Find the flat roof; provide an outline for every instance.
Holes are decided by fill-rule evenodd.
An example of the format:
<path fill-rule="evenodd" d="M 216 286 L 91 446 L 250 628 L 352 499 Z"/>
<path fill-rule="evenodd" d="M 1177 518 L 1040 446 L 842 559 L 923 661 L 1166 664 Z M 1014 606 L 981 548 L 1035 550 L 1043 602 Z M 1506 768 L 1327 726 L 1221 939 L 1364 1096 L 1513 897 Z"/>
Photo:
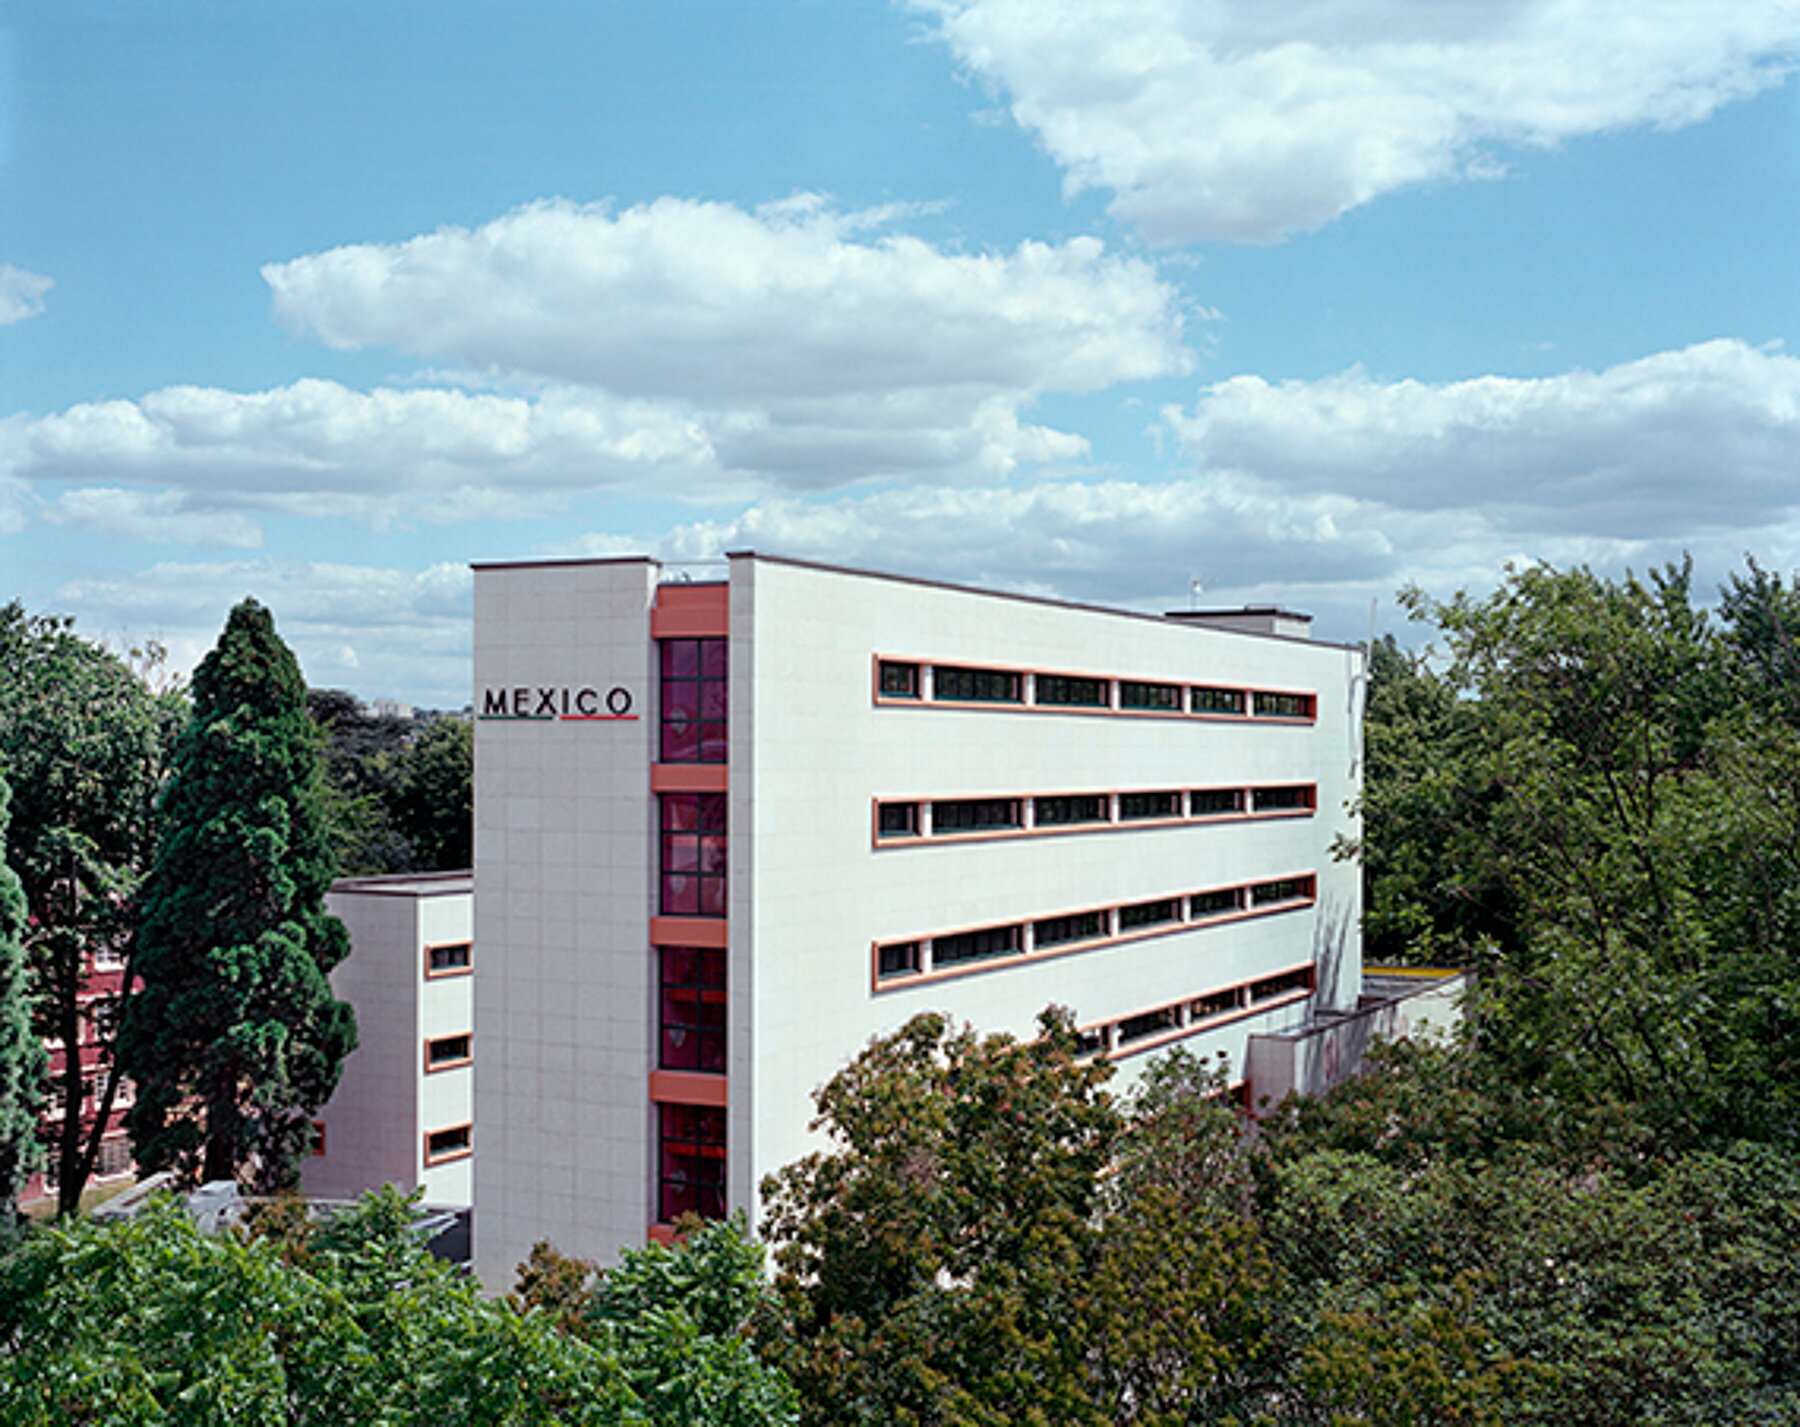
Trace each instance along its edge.
<path fill-rule="evenodd" d="M 1232 637 L 1262 639 L 1347 650 L 1360 649 L 1360 645 L 1280 633 L 1229 628 L 1181 617 L 1189 612 L 1159 614 L 1044 596 L 1032 595 L 748 550 L 725 551 L 726 561 L 743 559 L 924 588 L 932 588 L 1002 600 L 1153 622 L 1163 626 L 1195 629 Z M 516 561 L 470 562 L 473 570 L 492 570 L 642 564 L 664 569 L 666 563 L 648 555 L 566 557 Z M 1290 617 L 1307 618 L 1270 604 L 1192 613 L 1223 614 L 1262 614 L 1277 612 Z M 722 584 L 728 581 L 693 580 L 692 585 Z M 677 566 L 711 562 L 668 562 Z"/>
<path fill-rule="evenodd" d="M 349 877 L 334 880 L 329 891 L 381 895 L 408 896 L 446 895 L 474 891 L 474 873 L 471 868 L 445 871 Z"/>

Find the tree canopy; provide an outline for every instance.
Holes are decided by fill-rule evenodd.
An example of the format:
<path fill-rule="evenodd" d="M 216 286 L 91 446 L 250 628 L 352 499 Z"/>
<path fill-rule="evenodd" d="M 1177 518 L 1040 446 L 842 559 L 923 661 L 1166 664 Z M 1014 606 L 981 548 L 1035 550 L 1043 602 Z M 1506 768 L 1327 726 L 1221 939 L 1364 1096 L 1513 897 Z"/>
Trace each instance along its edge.
<path fill-rule="evenodd" d="M 307 694 L 308 711 L 322 733 L 325 750 L 325 791 L 332 838 L 337 851 L 340 875 L 357 876 L 468 868 L 473 862 L 473 725 L 466 719 L 450 716 L 404 716 L 372 710 L 346 689 L 312 689 Z"/>
<path fill-rule="evenodd" d="M 120 1010 L 119 995 L 100 991 L 99 974 L 104 966 L 128 994 L 132 976 L 130 957 L 140 886 L 156 845 L 156 802 L 186 705 L 178 691 L 153 691 L 139 666 L 79 636 L 67 619 L 27 615 L 16 601 L 0 610 L 0 764 L 15 786 L 10 852 L 27 900 L 29 977 L 39 1035 L 66 1048 L 89 1045 L 89 1057 L 64 1053 L 50 1089 L 58 1130 L 50 1154 L 62 1211 L 72 1211 L 91 1173 L 120 1088 L 113 1050 Z"/>
<path fill-rule="evenodd" d="M 233 609 L 218 644 L 199 665 L 193 681 L 193 717 L 177 745 L 173 773 L 161 803 L 161 839 L 146 891 L 135 960 L 143 985 L 127 1006 L 119 1053 L 138 1090 L 129 1120 L 139 1165 L 146 1170 L 173 1166 L 186 1180 L 243 1177 L 262 1188 L 292 1185 L 312 1134 L 310 1116 L 335 1089 L 343 1057 L 356 1046 L 353 1011 L 332 996 L 327 975 L 350 949 L 344 928 L 323 906 L 335 870 L 320 793 L 319 748 L 306 712 L 301 671 L 263 606 L 247 600 Z"/>
<path fill-rule="evenodd" d="M 1697 606 L 1686 565 L 1618 579 L 1536 565 L 1513 571 L 1493 594 L 1438 602 L 1412 591 L 1408 603 L 1443 634 L 1443 666 L 1377 649 L 1370 698 L 1366 841 L 1373 953 L 1469 963 L 1481 973 L 1475 1009 L 1487 1055 L 1503 1059 L 1514 1084 L 1540 1083 L 1572 1109 L 1599 1101 L 1630 1107 L 1652 1133 L 1691 1144 L 1745 1137 L 1800 1142 L 1800 733 L 1780 718 L 1792 669 L 1782 649 L 1795 597 L 1758 571 L 1728 587 L 1718 620 Z"/>
<path fill-rule="evenodd" d="M 129 1223 L 73 1221 L 33 1234 L 0 1270 L 0 1417 L 24 1427 L 80 1421 L 197 1427 L 255 1422 L 344 1427 L 431 1423 L 454 1427 L 598 1427 L 643 1421 L 619 1363 L 609 1352 L 558 1333 L 547 1317 L 492 1303 L 423 1250 L 411 1229 L 412 1207 L 390 1190 L 302 1235 L 202 1235 L 175 1204 L 163 1200 Z"/>

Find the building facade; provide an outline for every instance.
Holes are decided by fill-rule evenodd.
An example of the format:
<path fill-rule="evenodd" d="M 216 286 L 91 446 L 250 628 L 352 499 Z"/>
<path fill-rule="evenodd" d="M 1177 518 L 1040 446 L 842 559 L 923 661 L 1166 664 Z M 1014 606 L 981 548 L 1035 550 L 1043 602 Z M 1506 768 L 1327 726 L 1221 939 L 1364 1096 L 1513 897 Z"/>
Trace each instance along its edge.
<path fill-rule="evenodd" d="M 353 952 L 332 971 L 333 994 L 355 1006 L 359 1046 L 345 1061 L 339 1087 L 315 1120 L 313 1152 L 303 1166 L 303 1191 L 314 1199 L 349 1199 L 381 1184 L 422 1191 L 427 1205 L 466 1208 L 473 1200 L 473 875 L 460 872 L 341 879 L 332 886 L 326 907 L 349 931 Z"/>
<path fill-rule="evenodd" d="M 1278 612 L 1152 617 L 742 554 L 719 583 L 672 582 L 647 558 L 477 566 L 475 583 L 476 889 L 475 1259 L 484 1281 L 504 1286 L 536 1240 L 607 1260 L 688 1212 L 756 1211 L 760 1177 L 810 1150 L 811 1094 L 872 1038 L 931 1008 L 987 1031 L 1029 1036 L 1046 1005 L 1069 1007 L 1088 1045 L 1133 1072 L 1150 1052 L 1179 1043 L 1243 1076 L 1250 1038 L 1356 1005 L 1361 980 L 1358 868 L 1330 856 L 1359 787 L 1361 654 L 1303 637 L 1304 621 Z"/>
<path fill-rule="evenodd" d="M 116 1023 L 127 961 L 120 950 L 108 947 L 89 955 L 76 1004 L 76 1036 L 74 1045 L 61 1038 L 46 1042 L 48 1093 L 39 1121 L 39 1134 L 47 1149 L 45 1167 L 30 1175 L 20 1193 L 21 1206 L 56 1196 L 60 1143 L 64 1132 L 63 1089 L 71 1056 L 80 1064 L 82 1095 L 78 1125 L 84 1146 L 104 1111 L 105 1123 L 97 1148 L 91 1185 L 115 1184 L 136 1175 L 125 1118 L 135 1099 L 135 1086 L 122 1077 L 108 1106 L 104 1092 L 113 1067 L 112 1038 L 102 1028 Z"/>

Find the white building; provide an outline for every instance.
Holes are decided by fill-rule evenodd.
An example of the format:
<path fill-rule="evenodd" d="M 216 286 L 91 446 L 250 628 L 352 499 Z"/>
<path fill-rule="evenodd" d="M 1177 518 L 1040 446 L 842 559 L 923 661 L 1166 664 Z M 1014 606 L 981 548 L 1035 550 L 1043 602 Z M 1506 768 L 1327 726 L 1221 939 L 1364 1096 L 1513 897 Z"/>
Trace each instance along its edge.
<path fill-rule="evenodd" d="M 925 1009 L 1028 1037 L 1045 1005 L 1058 1003 L 1129 1072 L 1146 1052 L 1178 1042 L 1243 1074 L 1252 1033 L 1294 1031 L 1315 1011 L 1352 1010 L 1360 992 L 1359 869 L 1330 855 L 1359 786 L 1361 654 L 1304 638 L 1305 620 L 1278 611 L 1158 618 L 740 554 L 721 583 L 665 583 L 658 564 L 643 558 L 477 566 L 475 593 L 476 826 L 475 1245 L 480 1276 L 502 1287 L 538 1238 L 601 1259 L 659 1233 L 682 1211 L 756 1210 L 759 1178 L 810 1149 L 811 1093 L 870 1040 Z"/>
<path fill-rule="evenodd" d="M 333 993 L 355 1006 L 360 1046 L 346 1059 L 338 1090 L 316 1119 L 314 1150 L 303 1169 L 303 1191 L 313 1198 L 351 1198 L 382 1183 L 423 1191 L 426 1205 L 464 1208 L 472 1202 L 473 1107 L 472 873 L 464 872 L 340 879 L 328 894 L 328 910 L 344 922 L 354 951 L 332 972 Z"/>

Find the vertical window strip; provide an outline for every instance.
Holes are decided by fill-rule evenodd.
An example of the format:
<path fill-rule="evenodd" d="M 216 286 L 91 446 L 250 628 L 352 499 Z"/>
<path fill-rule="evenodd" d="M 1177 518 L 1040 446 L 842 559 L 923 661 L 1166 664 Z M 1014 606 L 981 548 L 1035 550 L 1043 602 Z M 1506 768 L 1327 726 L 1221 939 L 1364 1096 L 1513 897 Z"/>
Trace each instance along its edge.
<path fill-rule="evenodd" d="M 724 918 L 727 905 L 727 832 L 728 800 L 725 794 L 660 794 L 660 909 L 663 915 Z"/>
<path fill-rule="evenodd" d="M 687 638 L 659 640 L 661 672 L 659 760 L 666 763 L 724 763 L 728 761 L 728 641 L 721 638 Z"/>
<path fill-rule="evenodd" d="M 659 1016 L 659 1063 L 662 1068 L 722 1075 L 726 1072 L 727 1025 L 726 953 L 723 949 L 668 946 L 659 948 L 660 1011 Z"/>
<path fill-rule="evenodd" d="M 658 1209 L 660 1222 L 673 1223 L 690 1211 L 710 1220 L 725 1217 L 727 1180 L 726 1112 L 721 1108 L 671 1103 L 659 1104 L 659 1142 Z"/>

